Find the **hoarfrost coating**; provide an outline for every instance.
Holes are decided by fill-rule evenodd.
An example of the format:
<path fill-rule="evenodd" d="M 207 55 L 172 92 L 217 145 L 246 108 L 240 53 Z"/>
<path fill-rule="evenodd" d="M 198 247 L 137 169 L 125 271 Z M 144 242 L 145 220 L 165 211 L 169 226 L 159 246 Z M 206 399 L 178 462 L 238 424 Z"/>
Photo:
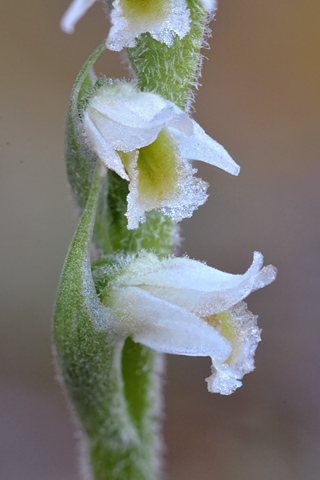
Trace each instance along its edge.
<path fill-rule="evenodd" d="M 137 257 L 127 257 L 123 262 L 117 275 L 113 275 L 102 295 L 102 301 L 117 313 L 128 332 L 135 340 L 161 352 L 193 356 L 210 356 L 212 360 L 212 375 L 206 379 L 209 391 L 224 394 L 230 394 L 240 386 L 243 375 L 254 369 L 254 354 L 260 338 L 260 331 L 256 323 L 256 317 L 248 311 L 243 300 L 253 291 L 271 283 L 276 278 L 276 270 L 272 265 L 262 268 L 263 258 L 261 253 L 255 252 L 252 265 L 244 275 L 233 275 L 220 271 L 188 258 L 169 258 L 160 260 L 157 256 L 151 253 L 142 253 Z"/>
<path fill-rule="evenodd" d="M 140 37 L 142 33 L 149 32 L 153 38 L 165 44 L 170 47 L 173 43 L 174 37 L 177 36 L 181 39 L 190 31 L 190 14 L 186 0 L 170 0 L 152 1 L 141 3 L 128 0 L 114 0 L 110 15 L 111 27 L 107 41 L 107 47 L 112 50 L 120 51 L 125 47 L 132 47 L 136 44 L 135 39 Z M 74 32 L 75 26 L 82 17 L 95 2 L 97 0 L 74 0 L 69 7 L 63 17 L 60 24 L 63 31 L 70 34 Z M 203 7 L 209 12 L 215 11 L 217 7 L 216 0 L 202 0 Z"/>
<path fill-rule="evenodd" d="M 223 147 L 206 134 L 198 124 L 173 103 L 154 93 L 138 91 L 131 83 L 110 82 L 98 90 L 90 100 L 83 116 L 83 125 L 85 134 L 90 147 L 99 157 L 104 164 L 123 178 L 130 181 L 127 216 L 129 229 L 137 228 L 140 221 L 144 221 L 146 212 L 156 209 L 178 221 L 191 216 L 194 210 L 205 202 L 207 198 L 206 190 L 208 186 L 206 182 L 193 176 L 196 171 L 187 160 L 199 160 L 218 167 L 234 175 L 238 174 L 240 169 Z"/>

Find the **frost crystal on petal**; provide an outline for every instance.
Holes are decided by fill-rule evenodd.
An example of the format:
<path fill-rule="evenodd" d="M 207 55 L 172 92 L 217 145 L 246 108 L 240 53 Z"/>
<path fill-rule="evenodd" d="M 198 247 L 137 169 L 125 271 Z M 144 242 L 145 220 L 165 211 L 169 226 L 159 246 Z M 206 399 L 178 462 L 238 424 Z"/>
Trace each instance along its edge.
<path fill-rule="evenodd" d="M 154 209 L 167 215 L 177 222 L 181 221 L 182 219 L 191 217 L 195 209 L 204 204 L 208 196 L 206 192 L 208 187 L 208 183 L 198 178 L 193 176 L 197 171 L 187 162 L 181 159 L 181 163 L 177 167 L 177 178 L 173 189 L 168 189 L 167 196 L 157 197 L 153 197 L 153 199 L 143 199 L 139 193 L 139 172 L 135 168 L 131 178 L 130 187 L 129 185 L 130 192 L 127 198 L 128 202 L 128 209 L 126 215 L 128 219 L 128 229 L 138 228 L 139 223 L 145 221 L 146 213 Z"/>
<path fill-rule="evenodd" d="M 212 356 L 212 375 L 206 379 L 208 386 L 208 390 L 213 393 L 218 393 L 228 395 L 234 392 L 234 390 L 242 385 L 241 379 L 246 374 L 254 370 L 254 356 L 257 346 L 261 339 L 260 336 L 261 331 L 257 325 L 257 316 L 254 316 L 247 308 L 246 302 L 240 302 L 228 311 L 225 315 L 224 321 L 229 323 L 232 328 L 232 337 L 229 341 L 232 347 L 232 351 L 226 362 L 222 362 L 218 359 Z"/>
<path fill-rule="evenodd" d="M 111 22 L 112 24 L 107 41 L 107 46 L 110 50 L 119 51 L 126 47 L 134 47 L 136 44 L 136 39 L 143 33 L 149 32 L 154 39 L 171 46 L 176 35 L 181 39 L 190 31 L 190 13 L 185 0 L 150 0 L 142 4 L 128 0 L 115 0 L 113 3 L 113 8 L 111 12 Z"/>
<path fill-rule="evenodd" d="M 208 196 L 206 192 L 209 184 L 201 179 L 193 176 L 197 171 L 197 169 L 192 168 L 190 164 L 184 161 L 181 165 L 181 175 L 177 185 L 177 192 L 164 207 L 158 209 L 170 217 L 175 221 L 178 222 L 185 218 L 190 218 L 195 210 L 206 202 Z"/>

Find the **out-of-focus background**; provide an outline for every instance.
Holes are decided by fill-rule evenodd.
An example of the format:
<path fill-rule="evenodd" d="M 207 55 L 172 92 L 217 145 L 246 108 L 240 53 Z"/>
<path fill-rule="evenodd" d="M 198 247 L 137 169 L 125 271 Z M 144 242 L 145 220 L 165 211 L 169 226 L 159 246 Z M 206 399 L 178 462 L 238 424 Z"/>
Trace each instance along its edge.
<path fill-rule="evenodd" d="M 263 252 L 266 264 L 271 263 L 278 267 L 279 275 L 274 284 L 251 295 L 248 301 L 250 310 L 259 315 L 259 324 L 263 329 L 263 338 L 256 355 L 256 371 L 245 377 L 243 387 L 230 397 L 207 394 L 205 380 L 210 370 L 210 360 L 170 356 L 166 381 L 166 419 L 164 431 L 167 446 L 166 471 L 168 480 L 284 480 L 319 480 L 320 461 L 319 366 L 320 357 L 319 290 L 320 233 L 318 211 L 320 179 L 319 173 L 320 79 L 320 4 L 318 0 L 303 2 L 299 0 L 221 0 L 208 50 L 194 116 L 210 135 L 224 145 L 242 168 L 240 177 L 233 177 L 215 168 L 199 164 L 199 175 L 210 182 L 210 199 L 192 218 L 182 223 L 184 241 L 180 251 L 230 273 L 242 273 L 250 266 L 254 249 Z M 77 223 L 74 205 L 68 190 L 63 157 L 65 111 L 72 84 L 85 59 L 106 35 L 109 28 L 100 4 L 96 4 L 80 22 L 73 37 L 59 31 L 59 22 L 69 0 L 35 0 L 28 2 L 18 1 L 1 3 L 1 146 L 0 233 L 1 237 L 0 478 L 4 480 L 77 480 L 77 447 L 69 412 L 61 390 L 55 379 L 50 347 L 51 316 L 59 277 L 66 252 Z M 108 52 L 99 63 L 100 71 L 111 77 L 128 76 L 119 54 Z"/>

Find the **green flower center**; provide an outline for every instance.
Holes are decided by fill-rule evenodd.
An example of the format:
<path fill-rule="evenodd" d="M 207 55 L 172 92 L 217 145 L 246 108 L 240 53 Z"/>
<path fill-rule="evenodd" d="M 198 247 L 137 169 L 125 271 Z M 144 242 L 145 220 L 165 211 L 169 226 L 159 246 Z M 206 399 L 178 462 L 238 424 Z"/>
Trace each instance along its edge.
<path fill-rule="evenodd" d="M 236 330 L 232 320 L 232 317 L 228 311 L 208 316 L 203 318 L 206 322 L 214 328 L 231 344 L 232 350 L 226 362 L 228 364 L 231 360 L 233 355 L 233 351 L 237 345 L 236 334 Z"/>
<path fill-rule="evenodd" d="M 162 22 L 169 14 L 171 5 L 171 1 L 165 0 L 121 0 L 121 5 L 123 12 L 124 16 L 130 20 L 130 22 L 152 21 Z"/>
<path fill-rule="evenodd" d="M 159 203 L 172 195 L 176 188 L 179 174 L 178 171 L 179 164 L 177 150 L 174 144 L 171 136 L 167 130 L 163 129 L 159 134 L 156 140 L 151 144 L 139 150 L 139 155 L 137 164 L 137 168 L 139 172 L 138 190 L 140 198 L 147 201 L 154 200 Z"/>

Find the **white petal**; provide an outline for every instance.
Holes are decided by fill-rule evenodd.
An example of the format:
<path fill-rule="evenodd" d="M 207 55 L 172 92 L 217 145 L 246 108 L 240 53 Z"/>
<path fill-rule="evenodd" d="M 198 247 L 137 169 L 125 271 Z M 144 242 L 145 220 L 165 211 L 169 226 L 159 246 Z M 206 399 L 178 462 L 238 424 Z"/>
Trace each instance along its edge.
<path fill-rule="evenodd" d="M 166 108 L 162 109 L 153 119 L 151 125 L 160 125 L 177 128 L 181 132 L 187 135 L 191 134 L 193 130 L 192 119 L 189 118 L 188 115 L 173 103 L 168 101 Z"/>
<path fill-rule="evenodd" d="M 119 156 L 115 150 L 106 140 L 95 126 L 91 120 L 87 112 L 85 112 L 83 120 L 83 124 L 85 133 L 90 143 L 90 146 L 93 150 L 99 157 L 106 167 L 116 172 L 118 175 L 127 180 L 129 179 L 121 160 Z"/>
<path fill-rule="evenodd" d="M 87 110 L 89 117 L 106 141 L 116 149 L 121 151 L 128 152 L 148 145 L 156 139 L 160 131 L 168 125 L 177 127 L 186 134 L 192 133 L 193 128 L 191 119 L 175 105 L 158 95 L 146 92 L 138 92 L 132 85 L 121 83 L 119 84 L 112 84 L 101 88 L 98 92 L 90 101 Z"/>
<path fill-rule="evenodd" d="M 175 108 L 175 111 L 176 115 L 171 117 L 173 118 L 166 121 L 166 123 L 167 127 L 171 127 L 176 129 L 180 131 L 182 133 L 188 136 L 190 136 L 193 132 L 193 122 L 191 118 L 184 112 L 179 109 L 178 108 L 178 107 L 173 104 Z"/>
<path fill-rule="evenodd" d="M 261 269 L 263 258 L 261 253 L 255 252 L 252 265 L 244 275 L 234 275 L 217 270 L 197 261 L 186 258 L 175 258 L 163 260 L 159 269 L 130 280 L 131 284 L 139 285 L 156 296 L 175 303 L 203 316 L 226 311 L 241 300 L 245 298 L 253 291 L 271 283 L 275 278 L 276 270 L 272 265 Z"/>
<path fill-rule="evenodd" d="M 227 359 L 231 351 L 230 343 L 222 335 L 200 318 L 185 309 L 154 297 L 147 292 L 135 287 L 116 289 L 110 293 L 114 299 L 112 308 L 124 318 L 123 322 L 127 325 L 128 330 L 133 336 L 134 340 L 162 352 L 192 356 L 205 356 L 214 355 L 216 359 L 223 361 Z"/>
<path fill-rule="evenodd" d="M 204 130 L 192 119 L 194 131 L 192 135 L 186 136 L 176 129 L 170 128 L 170 132 L 179 144 L 179 147 L 182 157 L 192 160 L 199 160 L 218 167 L 234 175 L 239 175 L 240 168 L 221 145 L 206 134 Z"/>
<path fill-rule="evenodd" d="M 70 34 L 74 33 L 75 27 L 76 24 L 79 20 L 95 2 L 97 0 L 73 0 L 73 1 L 65 13 L 60 23 L 61 29 L 66 33 Z"/>
<path fill-rule="evenodd" d="M 129 152 L 148 145 L 155 141 L 162 128 L 163 127 L 143 128 L 137 128 L 129 127 L 120 123 L 115 122 L 92 108 L 88 108 L 87 112 L 93 124 L 95 125 L 96 129 L 105 140 L 110 145 L 116 150 L 124 152 Z"/>
<path fill-rule="evenodd" d="M 115 122 L 128 127 L 143 129 L 147 128 L 171 126 L 179 130 L 187 135 L 191 135 L 193 131 L 193 122 L 188 115 L 173 103 L 159 95 L 148 92 L 141 92 L 136 90 L 131 84 L 121 83 L 114 83 L 101 88 L 93 98 L 89 101 L 89 110 L 93 108 L 102 114 Z"/>
<path fill-rule="evenodd" d="M 89 101 L 89 108 L 91 107 L 103 114 L 115 122 L 127 126 L 137 128 L 147 128 L 161 125 L 169 119 L 174 117 L 175 113 L 170 111 L 168 118 L 160 119 L 160 121 L 154 121 L 158 114 L 172 105 L 175 105 L 158 95 L 148 92 L 141 92 L 136 90 L 131 84 L 125 83 L 111 84 L 101 88 L 93 98 Z M 176 107 L 179 113 L 181 111 Z"/>

